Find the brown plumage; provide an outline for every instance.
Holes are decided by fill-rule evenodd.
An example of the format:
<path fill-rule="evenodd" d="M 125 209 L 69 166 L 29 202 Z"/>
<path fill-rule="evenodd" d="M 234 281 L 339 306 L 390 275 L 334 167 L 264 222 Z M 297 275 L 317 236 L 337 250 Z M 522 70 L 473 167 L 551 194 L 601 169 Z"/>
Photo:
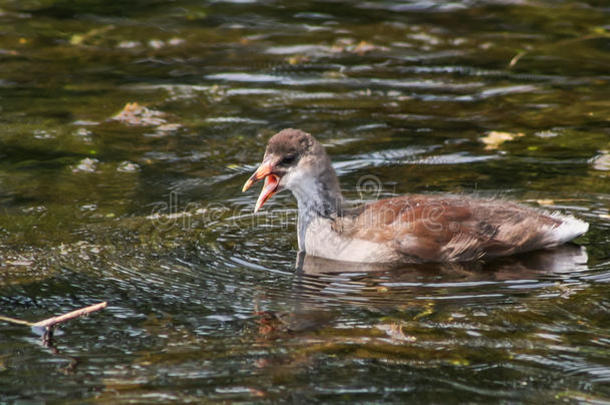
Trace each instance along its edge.
<path fill-rule="evenodd" d="M 380 200 L 355 208 L 345 209 L 337 177 L 323 146 L 309 134 L 299 130 L 288 129 L 280 132 L 270 139 L 262 164 L 244 186 L 244 191 L 257 180 L 265 179 L 265 185 L 257 203 L 256 210 L 274 193 L 285 188 L 291 190 L 297 199 L 299 209 L 298 234 L 300 250 L 312 255 L 337 260 L 373 263 L 396 263 L 470 261 L 507 255 L 556 246 L 585 233 L 589 225 L 571 216 L 546 212 L 503 200 L 446 195 L 412 195 Z"/>
<path fill-rule="evenodd" d="M 382 200 L 367 204 L 357 216 L 348 215 L 338 216 L 335 225 L 345 237 L 362 239 L 380 243 L 392 243 L 396 250 L 414 261 L 470 261 L 482 258 L 504 256 L 554 245 L 547 235 L 548 230 L 560 225 L 561 221 L 549 215 L 544 215 L 533 209 L 509 202 L 489 199 L 477 199 L 460 196 L 411 195 Z"/>

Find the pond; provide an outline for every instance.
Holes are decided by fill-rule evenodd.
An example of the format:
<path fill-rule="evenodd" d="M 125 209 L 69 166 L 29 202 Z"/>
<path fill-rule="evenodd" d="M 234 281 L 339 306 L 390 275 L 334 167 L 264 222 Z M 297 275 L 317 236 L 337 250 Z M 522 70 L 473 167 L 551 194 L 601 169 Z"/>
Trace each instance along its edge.
<path fill-rule="evenodd" d="M 106 300 L 107 309 L 62 324 L 48 346 L 30 327 L 0 321 L 0 402 L 136 403 L 222 401 L 501 403 L 538 402 L 610 402 L 610 9 L 606 1 L 390 1 L 131 1 L 0 0 L 0 315 L 33 322 Z M 279 193 L 257 214 L 252 213 L 258 192 L 241 193 L 241 187 L 260 161 L 268 137 L 287 126 L 313 133 L 328 148 L 347 198 L 366 201 L 409 193 L 460 193 L 503 198 L 575 216 L 590 223 L 590 232 L 563 248 L 489 263 L 412 266 L 391 271 L 368 271 L 308 259 L 297 272 L 296 202 L 289 193 Z"/>

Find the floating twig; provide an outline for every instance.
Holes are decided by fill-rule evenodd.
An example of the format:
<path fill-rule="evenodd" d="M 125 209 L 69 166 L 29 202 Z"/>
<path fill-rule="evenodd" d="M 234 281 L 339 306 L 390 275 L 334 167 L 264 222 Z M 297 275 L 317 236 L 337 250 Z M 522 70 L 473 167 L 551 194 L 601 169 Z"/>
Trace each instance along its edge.
<path fill-rule="evenodd" d="M 563 46 L 583 41 L 602 38 L 606 38 L 610 37 L 610 33 L 605 32 L 603 33 L 595 33 L 575 38 L 570 38 L 562 40 L 550 45 L 552 47 Z M 510 61 L 508 65 L 509 69 L 513 68 L 519 61 L 519 60 L 530 52 L 537 49 L 532 49 L 530 50 L 523 50 L 518 52 Z"/>
<path fill-rule="evenodd" d="M 34 323 L 27 321 L 13 318 L 2 316 L 0 316 L 0 321 L 3 321 L 15 324 L 30 326 L 32 326 L 35 324 Z"/>
<path fill-rule="evenodd" d="M 518 61 L 524 56 L 527 54 L 527 51 L 520 51 L 511 59 L 509 64 L 508 67 L 509 69 L 515 66 Z"/>
<path fill-rule="evenodd" d="M 65 314 L 49 318 L 36 322 L 31 322 L 10 317 L 0 316 L 0 321 L 4 321 L 10 323 L 28 326 L 32 328 L 41 328 L 45 330 L 42 336 L 44 346 L 50 346 L 53 333 L 53 329 L 57 324 L 106 308 L 108 302 L 102 302 L 97 304 L 92 305 L 75 310 Z"/>
<path fill-rule="evenodd" d="M 50 328 L 57 324 L 100 310 L 106 308 L 108 302 L 103 302 L 96 304 L 79 309 L 59 316 L 53 317 L 37 322 L 32 325 L 34 327 L 41 327 Z"/>

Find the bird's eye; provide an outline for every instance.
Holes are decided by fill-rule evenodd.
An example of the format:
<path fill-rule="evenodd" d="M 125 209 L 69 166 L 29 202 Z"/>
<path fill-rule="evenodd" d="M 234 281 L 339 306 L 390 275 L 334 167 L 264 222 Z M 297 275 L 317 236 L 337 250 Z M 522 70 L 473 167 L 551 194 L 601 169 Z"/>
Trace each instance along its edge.
<path fill-rule="evenodd" d="M 295 161 L 296 157 L 297 156 L 293 154 L 285 156 L 280 162 L 280 165 L 289 165 Z"/>

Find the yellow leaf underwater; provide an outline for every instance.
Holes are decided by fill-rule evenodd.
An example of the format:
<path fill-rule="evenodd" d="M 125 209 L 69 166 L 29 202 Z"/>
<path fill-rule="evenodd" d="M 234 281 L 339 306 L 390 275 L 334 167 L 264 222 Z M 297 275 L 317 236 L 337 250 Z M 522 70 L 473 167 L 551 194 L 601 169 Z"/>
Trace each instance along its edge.
<path fill-rule="evenodd" d="M 507 141 L 511 141 L 518 137 L 522 137 L 525 135 L 522 133 L 514 133 L 498 131 L 491 131 L 485 136 L 479 139 L 486 145 L 485 148 L 487 150 L 491 150 L 498 149 L 500 145 Z"/>

